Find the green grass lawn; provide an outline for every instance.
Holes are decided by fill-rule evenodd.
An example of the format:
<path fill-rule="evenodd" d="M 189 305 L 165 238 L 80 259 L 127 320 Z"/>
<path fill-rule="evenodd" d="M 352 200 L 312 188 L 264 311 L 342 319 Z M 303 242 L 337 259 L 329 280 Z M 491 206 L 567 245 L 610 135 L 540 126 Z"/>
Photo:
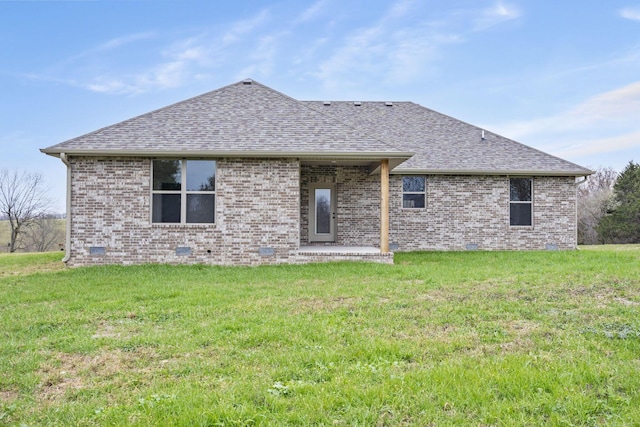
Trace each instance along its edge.
<path fill-rule="evenodd" d="M 640 421 L 640 247 L 617 250 L 611 247 L 567 252 L 486 252 L 397 254 L 394 266 L 351 263 L 245 268 L 158 265 L 61 269 L 60 253 L 31 255 L 0 255 L 0 424 L 19 425 L 182 425 L 186 426 L 303 425 L 351 426 L 396 425 L 637 425 Z"/>

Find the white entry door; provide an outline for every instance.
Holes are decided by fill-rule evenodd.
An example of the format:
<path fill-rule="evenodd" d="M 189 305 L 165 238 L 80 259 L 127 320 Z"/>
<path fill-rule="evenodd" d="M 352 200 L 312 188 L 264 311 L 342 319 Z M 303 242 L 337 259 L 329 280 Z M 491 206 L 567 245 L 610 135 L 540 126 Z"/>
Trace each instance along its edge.
<path fill-rule="evenodd" d="M 316 241 L 331 242 L 335 241 L 336 231 L 336 195 L 335 184 L 311 184 L 309 198 L 309 241 Z"/>

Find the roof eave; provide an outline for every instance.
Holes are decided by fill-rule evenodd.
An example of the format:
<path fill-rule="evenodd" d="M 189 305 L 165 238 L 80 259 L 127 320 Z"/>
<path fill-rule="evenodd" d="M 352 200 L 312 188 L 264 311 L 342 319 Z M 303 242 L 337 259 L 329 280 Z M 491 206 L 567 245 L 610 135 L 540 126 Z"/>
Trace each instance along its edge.
<path fill-rule="evenodd" d="M 577 170 L 514 170 L 492 169 L 481 170 L 479 169 L 428 169 L 406 168 L 400 168 L 391 171 L 390 174 L 412 174 L 435 175 L 488 175 L 511 176 L 587 176 L 593 174 L 593 171 L 585 169 Z"/>
<path fill-rule="evenodd" d="M 51 148 L 39 149 L 43 153 L 59 158 L 62 152 L 69 156 L 118 157 L 219 157 L 281 158 L 322 159 L 355 159 L 370 160 L 393 159 L 404 161 L 412 157 L 416 153 L 410 152 L 366 152 L 362 151 L 352 152 L 320 151 L 280 151 L 272 150 L 268 151 L 250 150 L 182 150 L 178 151 L 164 150 L 116 150 L 73 149 Z"/>

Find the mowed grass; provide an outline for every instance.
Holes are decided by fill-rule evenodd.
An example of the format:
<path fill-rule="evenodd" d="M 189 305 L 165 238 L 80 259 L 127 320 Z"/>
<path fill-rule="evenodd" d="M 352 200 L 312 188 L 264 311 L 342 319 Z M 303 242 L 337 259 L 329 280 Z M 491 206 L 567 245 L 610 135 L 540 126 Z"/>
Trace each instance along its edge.
<path fill-rule="evenodd" d="M 409 253 L 396 255 L 396 266 L 350 263 L 244 268 L 151 265 L 127 267 L 112 266 L 60 270 L 59 253 L 31 256 L 0 255 L 0 424 L 19 425 L 182 425 L 186 426 L 285 425 L 420 425 L 632 425 L 640 423 L 640 247 L 625 250 L 605 249 L 564 252 L 523 252 Z"/>

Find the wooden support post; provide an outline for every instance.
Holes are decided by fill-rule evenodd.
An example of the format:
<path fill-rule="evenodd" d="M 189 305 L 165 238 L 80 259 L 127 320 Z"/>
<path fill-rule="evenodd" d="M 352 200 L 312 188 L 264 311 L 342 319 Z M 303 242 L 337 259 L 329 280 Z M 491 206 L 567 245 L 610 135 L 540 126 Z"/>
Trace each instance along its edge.
<path fill-rule="evenodd" d="M 380 219 L 380 249 L 381 253 L 389 253 L 389 159 L 382 159 L 380 165 L 380 172 L 381 194 L 380 200 L 381 204 Z"/>

